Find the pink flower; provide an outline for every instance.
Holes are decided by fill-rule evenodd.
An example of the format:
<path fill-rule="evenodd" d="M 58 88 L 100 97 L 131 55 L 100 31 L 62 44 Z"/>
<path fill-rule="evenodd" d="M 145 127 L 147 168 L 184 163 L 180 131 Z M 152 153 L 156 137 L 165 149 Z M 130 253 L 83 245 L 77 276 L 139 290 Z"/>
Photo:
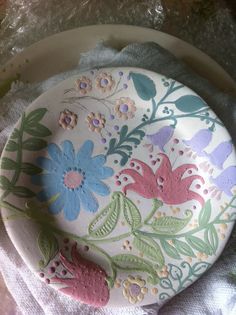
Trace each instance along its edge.
<path fill-rule="evenodd" d="M 60 278 L 56 276 L 51 279 L 51 283 L 58 283 L 67 286 L 58 290 L 66 294 L 83 303 L 97 307 L 101 307 L 106 305 L 109 299 L 109 289 L 106 280 L 107 275 L 105 271 L 98 265 L 93 262 L 86 259 L 80 256 L 81 255 L 77 252 L 76 244 L 72 246 L 71 255 L 72 261 L 68 260 L 61 252 L 60 257 L 61 262 L 64 267 L 71 275 L 71 277 L 65 278 Z"/>
<path fill-rule="evenodd" d="M 204 179 L 198 175 L 193 175 L 182 178 L 187 170 L 192 169 L 198 170 L 196 166 L 192 164 L 185 164 L 180 166 L 173 170 L 171 164 L 167 155 L 161 153 L 159 154 L 162 158 L 161 164 L 154 174 L 153 170 L 147 165 L 147 164 L 141 161 L 136 159 L 132 159 L 132 163 L 136 163 L 140 167 L 142 174 L 134 169 L 126 169 L 121 171 L 120 174 L 128 175 L 133 179 L 134 183 L 129 183 L 123 187 L 123 192 L 126 194 L 128 190 L 134 191 L 143 197 L 149 199 L 156 198 L 160 199 L 165 203 L 170 205 L 179 204 L 192 200 L 197 200 L 202 206 L 204 203 L 204 199 L 197 193 L 190 190 L 190 186 L 191 186 L 194 180 L 199 180 L 204 184 Z"/>

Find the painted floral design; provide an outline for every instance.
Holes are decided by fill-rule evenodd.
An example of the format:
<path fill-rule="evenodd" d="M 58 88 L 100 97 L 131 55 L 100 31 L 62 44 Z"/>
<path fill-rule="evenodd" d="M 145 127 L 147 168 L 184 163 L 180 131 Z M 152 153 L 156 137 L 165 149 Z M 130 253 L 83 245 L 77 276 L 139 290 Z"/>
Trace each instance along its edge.
<path fill-rule="evenodd" d="M 105 127 L 105 123 L 106 121 L 103 115 L 99 113 L 95 113 L 91 112 L 87 117 L 86 120 L 88 124 L 90 131 L 100 133 L 103 128 Z"/>
<path fill-rule="evenodd" d="M 69 140 L 65 140 L 62 144 L 62 149 L 54 143 L 48 144 L 48 153 L 51 158 L 43 157 L 37 158 L 37 164 L 44 170 L 42 174 L 32 176 L 33 183 L 42 187 L 42 189 L 37 195 L 39 200 L 44 202 L 47 201 L 48 203 L 49 211 L 53 214 L 59 214 L 63 209 L 65 218 L 68 220 L 76 220 L 82 206 L 84 210 L 91 212 L 97 212 L 99 205 L 93 193 L 103 196 L 109 195 L 110 191 L 108 186 L 101 181 L 113 175 L 113 170 L 109 167 L 104 166 L 106 159 L 104 155 L 99 155 L 92 157 L 94 145 L 92 141 L 88 140 L 84 142 L 79 151 L 75 153 L 73 145 Z M 52 198 L 53 198 L 53 202 L 49 202 Z"/>
<path fill-rule="evenodd" d="M 121 97 L 120 99 L 116 101 L 116 104 L 114 109 L 118 117 L 123 119 L 125 120 L 130 119 L 134 117 L 134 114 L 136 110 L 135 102 L 128 97 Z"/>
<path fill-rule="evenodd" d="M 207 154 L 207 156 L 209 159 L 212 165 L 215 165 L 217 168 L 222 169 L 225 162 L 233 150 L 233 146 L 231 141 L 224 141 L 217 145 L 217 146 L 211 153 Z"/>
<path fill-rule="evenodd" d="M 77 249 L 76 244 L 72 246 L 71 257 L 72 261 L 68 259 L 60 252 L 60 261 L 65 269 L 69 272 L 71 276 L 65 278 L 56 276 L 51 278 L 50 281 L 52 283 L 58 283 L 66 286 L 58 290 L 64 293 L 83 303 L 91 305 L 95 307 L 100 307 L 104 306 L 108 303 L 110 295 L 108 285 L 106 280 L 107 276 L 106 272 L 98 265 L 93 262 L 88 260 L 84 258 L 78 253 Z"/>
<path fill-rule="evenodd" d="M 144 296 L 148 291 L 148 290 L 145 286 L 146 282 L 144 280 L 137 276 L 138 277 L 134 277 L 129 275 L 127 279 L 123 283 L 123 294 L 126 299 L 131 303 L 134 304 L 143 300 Z"/>
<path fill-rule="evenodd" d="M 165 126 L 161 128 L 160 129 L 160 130 L 153 134 L 147 135 L 146 136 L 149 141 L 150 139 L 150 141 L 153 146 L 157 146 L 160 150 L 164 152 L 164 147 L 170 140 L 173 135 L 174 131 L 174 128 L 171 126 Z M 153 149 L 150 151 L 149 149 L 150 153 Z"/>
<path fill-rule="evenodd" d="M 59 120 L 59 124 L 63 129 L 67 130 L 71 130 L 77 125 L 78 115 L 73 112 L 67 109 L 63 110 L 65 111 L 60 112 Z"/>
<path fill-rule="evenodd" d="M 236 186 L 236 166 L 229 166 L 220 174 L 215 178 L 212 177 L 210 178 L 213 183 L 222 191 L 227 195 L 231 197 L 233 196 L 233 194 L 231 190 Z"/>
<path fill-rule="evenodd" d="M 104 150 L 105 156 L 93 156 L 93 146 L 91 141 L 82 142 L 78 153 L 74 151 L 73 145 L 68 140 L 61 144 L 47 144 L 48 138 L 52 133 L 49 126 L 44 124 L 48 109 L 44 108 L 26 112 L 7 145 L 1 165 L 2 176 L 1 187 L 4 191 L 1 206 L 6 210 L 9 217 L 15 217 L 16 212 L 39 226 L 39 232 L 32 246 L 38 246 L 40 256 L 38 259 L 39 275 L 47 283 L 56 283 L 61 291 L 83 302 L 97 306 L 112 305 L 115 299 L 109 299 L 109 288 L 120 288 L 124 295 L 123 303 L 146 303 L 151 299 L 144 300 L 145 293 L 158 294 L 158 302 L 170 297 L 181 290 L 203 273 L 217 256 L 221 247 L 225 242 L 235 218 L 236 170 L 232 142 L 221 133 L 223 125 L 198 96 L 180 91 L 183 85 L 173 80 L 165 81 L 163 93 L 160 94 L 154 79 L 142 73 L 111 70 L 110 74 L 104 72 L 109 70 L 95 70 L 73 82 L 71 88 L 64 91 L 62 103 L 80 107 L 89 119 L 81 121 L 82 126 L 100 134 L 102 139 L 97 139 L 98 151 Z M 68 220 L 77 219 L 80 209 L 93 212 L 98 210 L 98 201 L 101 208 L 97 215 L 90 214 L 87 230 L 78 234 L 55 224 L 50 214 L 42 214 L 42 207 L 48 206 L 50 212 L 56 214 L 60 212 Z M 59 115 L 61 128 L 72 129 L 76 126 L 78 117 L 72 111 L 66 110 Z M 113 171 L 105 166 L 106 159 L 116 168 L 117 173 L 110 187 L 113 192 L 109 198 L 94 199 L 99 195 L 104 196 L 109 194 L 109 189 L 102 180 L 112 175 Z M 44 203 L 29 200 L 35 196 L 35 191 L 22 186 L 34 174 L 32 181 L 38 185 L 38 198 Z M 194 213 L 186 207 L 178 204 L 197 199 L 202 205 Z M 195 131 L 178 132 L 187 120 L 196 125 Z M 82 258 L 83 254 L 101 258 L 101 267 Z M 142 146 L 147 148 L 149 152 L 145 159 L 150 159 L 150 167 L 146 165 L 140 156 Z M 129 96 L 135 99 L 136 104 L 146 102 L 138 116 L 131 105 L 136 106 Z M 95 279 L 99 293 L 93 291 L 88 273 L 92 274 Z M 38 167 L 27 158 L 31 152 L 40 157 L 37 161 Z M 173 167 L 185 162 L 188 157 L 192 160 L 197 159 L 195 164 L 186 164 L 179 167 Z M 132 118 L 136 116 L 132 124 L 122 124 L 120 120 Z M 89 102 L 102 114 L 90 113 Z M 75 245 L 71 251 L 70 238 L 73 245 L 75 238 L 80 244 L 78 252 Z M 19 196 L 25 198 L 25 207 L 20 208 Z M 198 175 L 196 164 L 201 170 L 207 183 Z M 99 299 L 100 287 L 105 295 L 105 300 Z M 40 156 L 48 145 L 48 156 Z M 15 167 L 19 160 L 24 164 L 22 168 Z M 209 195 L 217 199 L 222 195 L 221 205 Z M 129 92 L 130 86 L 136 94 L 135 98 Z M 156 156 L 159 151 L 168 153 L 169 158 L 163 154 Z M 124 272 L 133 275 L 124 280 Z M 135 194 L 125 195 L 129 191 L 133 191 L 142 197 Z M 138 277 L 141 272 L 146 282 Z M 195 202 L 189 206 L 196 209 Z M 86 273 L 87 265 L 92 268 Z M 152 199 L 148 203 L 143 198 Z M 169 260 L 177 265 L 168 264 Z M 130 167 L 124 165 L 130 162 Z M 59 253 L 62 247 L 64 253 Z M 131 104 L 129 109 L 128 100 Z"/>
<path fill-rule="evenodd" d="M 190 186 L 192 185 L 193 181 L 198 180 L 204 183 L 204 179 L 198 175 L 193 175 L 182 178 L 186 171 L 192 169 L 197 170 L 197 167 L 193 164 L 184 164 L 173 170 L 169 159 L 167 155 L 163 153 L 158 153 L 162 158 L 161 164 L 154 174 L 153 170 L 145 163 L 136 159 L 132 159 L 131 165 L 137 164 L 140 171 L 136 171 L 135 169 L 124 169 L 119 174 L 128 175 L 133 179 L 134 183 L 129 183 L 123 187 L 123 192 L 126 194 L 128 190 L 134 191 L 143 197 L 148 199 L 155 198 L 161 199 L 164 203 L 172 205 L 177 204 L 181 204 L 190 200 L 197 200 L 202 206 L 204 203 L 204 199 L 197 193 L 190 190 Z"/>
<path fill-rule="evenodd" d="M 84 76 L 82 76 L 82 77 L 78 79 L 75 81 L 76 89 L 80 94 L 85 95 L 92 90 L 92 83 L 90 79 Z"/>
<path fill-rule="evenodd" d="M 183 143 L 187 146 L 188 146 L 199 156 L 205 156 L 206 154 L 204 151 L 204 149 L 208 146 L 212 139 L 212 132 L 208 129 L 202 129 L 198 131 L 197 132 L 190 140 L 183 140 Z"/>
<path fill-rule="evenodd" d="M 111 91 L 115 84 L 115 81 L 114 81 L 112 76 L 111 75 L 104 72 L 100 74 L 96 77 L 95 83 L 96 81 L 96 87 L 103 93 L 105 93 Z"/>

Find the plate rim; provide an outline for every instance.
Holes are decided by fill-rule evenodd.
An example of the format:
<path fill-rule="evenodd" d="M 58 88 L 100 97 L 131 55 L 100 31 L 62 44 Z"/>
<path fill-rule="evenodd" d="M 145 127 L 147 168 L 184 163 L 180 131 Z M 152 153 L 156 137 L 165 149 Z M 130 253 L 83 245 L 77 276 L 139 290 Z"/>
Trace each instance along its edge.
<path fill-rule="evenodd" d="M 236 83 L 224 69 L 208 55 L 199 49 L 181 39 L 169 34 L 156 30 L 144 27 L 120 24 L 106 24 L 102 25 L 94 25 L 84 26 L 64 31 L 44 38 L 31 45 L 18 54 L 12 57 L 4 66 L 0 67 L 0 80 L 4 80 L 14 76 L 19 72 L 19 65 L 22 65 L 21 72 L 24 68 L 23 77 L 25 72 L 26 78 L 32 71 L 30 66 L 41 59 L 43 54 L 45 58 L 50 58 L 53 64 L 53 56 L 56 47 L 62 46 L 67 42 L 78 51 L 74 51 L 70 58 L 73 56 L 73 64 L 63 53 L 65 67 L 56 69 L 54 65 L 47 64 L 47 67 L 52 70 L 50 76 L 59 72 L 69 70 L 78 63 L 79 56 L 79 52 L 83 52 L 94 47 L 96 43 L 102 40 L 107 41 L 118 47 L 122 47 L 132 42 L 140 42 L 153 41 L 159 44 L 187 63 L 195 72 L 206 78 L 217 87 L 223 91 L 236 95 Z M 37 81 L 37 76 L 39 81 L 45 78 L 41 72 L 34 77 L 32 82 Z M 78 42 L 73 44 L 74 38 L 78 38 Z M 31 62 L 26 62 L 29 58 L 33 58 Z M 43 47 L 47 47 L 48 51 L 46 53 Z M 5 72 L 1 71 L 5 68 Z M 44 65 L 44 70 L 47 71 Z M 146 40 L 142 41 L 144 37 Z"/>

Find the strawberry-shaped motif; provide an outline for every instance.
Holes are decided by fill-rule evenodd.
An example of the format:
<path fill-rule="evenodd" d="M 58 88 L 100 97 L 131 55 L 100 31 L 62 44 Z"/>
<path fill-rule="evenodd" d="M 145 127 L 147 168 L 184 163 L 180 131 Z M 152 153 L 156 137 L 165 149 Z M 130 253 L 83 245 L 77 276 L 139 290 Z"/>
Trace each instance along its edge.
<path fill-rule="evenodd" d="M 84 258 L 78 253 L 76 244 L 73 244 L 71 251 L 71 257 L 72 261 L 68 260 L 61 252 L 60 255 L 60 260 L 65 269 L 71 274 L 71 277 L 61 278 L 56 276 L 51 279 L 51 283 L 58 283 L 66 286 L 58 290 L 64 293 L 83 303 L 96 307 L 100 307 L 104 306 L 108 303 L 109 297 L 109 290 L 108 285 L 106 280 L 107 276 L 106 272 L 98 265 L 91 261 Z"/>

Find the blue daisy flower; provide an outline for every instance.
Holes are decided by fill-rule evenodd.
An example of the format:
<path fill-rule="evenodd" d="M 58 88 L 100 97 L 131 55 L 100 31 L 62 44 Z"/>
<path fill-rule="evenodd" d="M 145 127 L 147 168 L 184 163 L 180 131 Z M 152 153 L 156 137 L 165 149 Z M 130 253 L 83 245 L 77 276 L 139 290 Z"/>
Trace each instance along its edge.
<path fill-rule="evenodd" d="M 104 166 L 107 158 L 103 155 L 92 156 L 94 145 L 92 141 L 88 140 L 84 142 L 77 154 L 75 153 L 73 145 L 70 140 L 65 140 L 62 144 L 62 149 L 54 143 L 48 144 L 48 153 L 51 158 L 41 157 L 37 157 L 37 164 L 44 170 L 41 174 L 32 176 L 32 182 L 36 185 L 42 186 L 42 190 L 37 195 L 38 199 L 43 202 L 46 202 L 54 199 L 54 201 L 49 203 L 49 211 L 53 214 L 59 214 L 63 209 L 65 218 L 70 221 L 75 220 L 78 216 L 81 208 L 90 212 L 96 212 L 99 206 L 98 202 L 94 195 L 94 193 L 104 197 L 110 193 L 109 187 L 101 181 L 113 175 L 113 171 L 112 168 Z"/>

